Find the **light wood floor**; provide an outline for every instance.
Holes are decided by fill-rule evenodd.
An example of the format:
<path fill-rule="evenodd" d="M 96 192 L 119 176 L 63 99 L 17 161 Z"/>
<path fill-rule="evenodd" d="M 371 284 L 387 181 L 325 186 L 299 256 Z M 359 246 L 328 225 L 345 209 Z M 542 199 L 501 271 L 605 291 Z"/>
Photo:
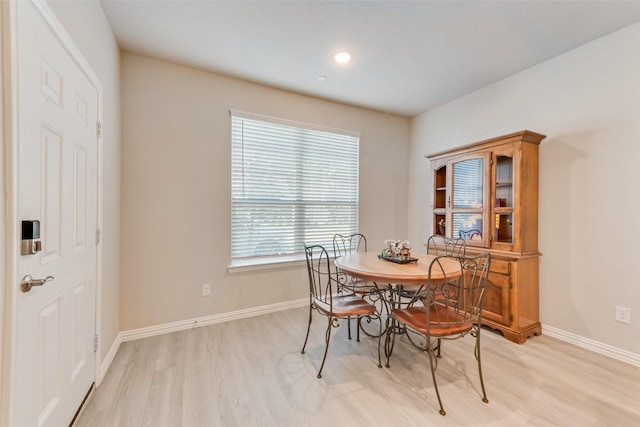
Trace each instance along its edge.
<path fill-rule="evenodd" d="M 428 425 L 479 426 L 640 426 L 640 368 L 635 367 L 545 336 L 535 337 L 520 346 L 485 328 L 482 334 L 483 369 L 489 404 L 482 403 L 471 337 L 445 344 L 437 373 L 441 394 L 447 414 L 444 418 L 439 413 L 426 356 L 411 348 L 404 339 L 397 344 L 389 369 L 377 367 L 375 339 L 363 338 L 360 343 L 346 338 L 346 323 L 334 331 L 322 379 L 315 378 L 322 356 L 326 320 L 315 315 L 307 354 L 300 354 L 305 331 L 308 309 L 301 308 L 123 343 L 101 385 L 94 393 L 75 425 L 80 426 L 186 426 L 423 426 Z"/>

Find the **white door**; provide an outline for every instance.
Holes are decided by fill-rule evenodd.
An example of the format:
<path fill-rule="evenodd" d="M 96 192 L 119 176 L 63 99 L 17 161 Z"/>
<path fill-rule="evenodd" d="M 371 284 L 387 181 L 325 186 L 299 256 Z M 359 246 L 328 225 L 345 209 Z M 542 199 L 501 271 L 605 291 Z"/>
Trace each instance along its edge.
<path fill-rule="evenodd" d="M 36 254 L 18 256 L 17 270 L 19 278 L 29 275 L 36 279 L 54 276 L 54 280 L 25 292 L 18 291 L 16 303 L 16 334 L 12 353 L 14 370 L 11 385 L 11 426 L 67 426 L 93 384 L 95 373 L 94 345 L 96 282 L 97 151 L 97 122 L 98 92 L 31 3 L 20 1 L 17 5 L 17 88 L 18 212 L 20 220 L 40 220 L 42 251 Z"/>

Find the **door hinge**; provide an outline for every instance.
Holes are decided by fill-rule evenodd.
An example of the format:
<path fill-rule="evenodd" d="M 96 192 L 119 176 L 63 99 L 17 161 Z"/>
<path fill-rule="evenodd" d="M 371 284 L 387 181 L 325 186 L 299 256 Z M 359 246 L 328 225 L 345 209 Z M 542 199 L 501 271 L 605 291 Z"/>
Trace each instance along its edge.
<path fill-rule="evenodd" d="M 98 120 L 96 127 L 97 136 L 99 139 L 102 135 L 102 123 L 99 121 Z"/>
<path fill-rule="evenodd" d="M 490 158 L 490 165 L 493 165 L 494 163 L 494 162 L 493 158 Z"/>
<path fill-rule="evenodd" d="M 100 335 L 96 334 L 94 336 L 94 353 L 96 353 L 98 349 L 99 343 L 99 336 Z"/>
<path fill-rule="evenodd" d="M 101 231 L 98 227 L 96 230 L 95 241 L 96 245 L 98 245 L 100 243 L 101 239 Z"/>

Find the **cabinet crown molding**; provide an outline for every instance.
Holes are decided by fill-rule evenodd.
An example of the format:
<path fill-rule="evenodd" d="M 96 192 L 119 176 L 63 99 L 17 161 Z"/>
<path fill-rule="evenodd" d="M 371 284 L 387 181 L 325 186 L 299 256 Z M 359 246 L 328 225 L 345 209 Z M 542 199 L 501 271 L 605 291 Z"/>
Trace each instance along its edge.
<path fill-rule="evenodd" d="M 452 148 L 424 156 L 429 159 L 448 156 L 453 153 L 460 154 L 469 151 L 475 151 L 482 148 L 489 148 L 496 145 L 500 145 L 513 142 L 523 142 L 538 145 L 546 138 L 546 135 L 527 130 L 522 130 L 520 131 L 504 135 L 483 140 L 462 146 Z"/>

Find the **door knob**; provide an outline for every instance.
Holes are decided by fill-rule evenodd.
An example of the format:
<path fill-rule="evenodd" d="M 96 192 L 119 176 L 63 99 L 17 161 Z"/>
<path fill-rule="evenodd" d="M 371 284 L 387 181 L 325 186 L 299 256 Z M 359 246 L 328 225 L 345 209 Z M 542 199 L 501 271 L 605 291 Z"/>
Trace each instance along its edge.
<path fill-rule="evenodd" d="M 26 293 L 30 291 L 32 287 L 37 286 L 41 286 L 55 279 L 53 276 L 48 276 L 44 279 L 34 279 L 29 275 L 25 275 L 22 280 L 21 285 L 21 290 Z"/>

